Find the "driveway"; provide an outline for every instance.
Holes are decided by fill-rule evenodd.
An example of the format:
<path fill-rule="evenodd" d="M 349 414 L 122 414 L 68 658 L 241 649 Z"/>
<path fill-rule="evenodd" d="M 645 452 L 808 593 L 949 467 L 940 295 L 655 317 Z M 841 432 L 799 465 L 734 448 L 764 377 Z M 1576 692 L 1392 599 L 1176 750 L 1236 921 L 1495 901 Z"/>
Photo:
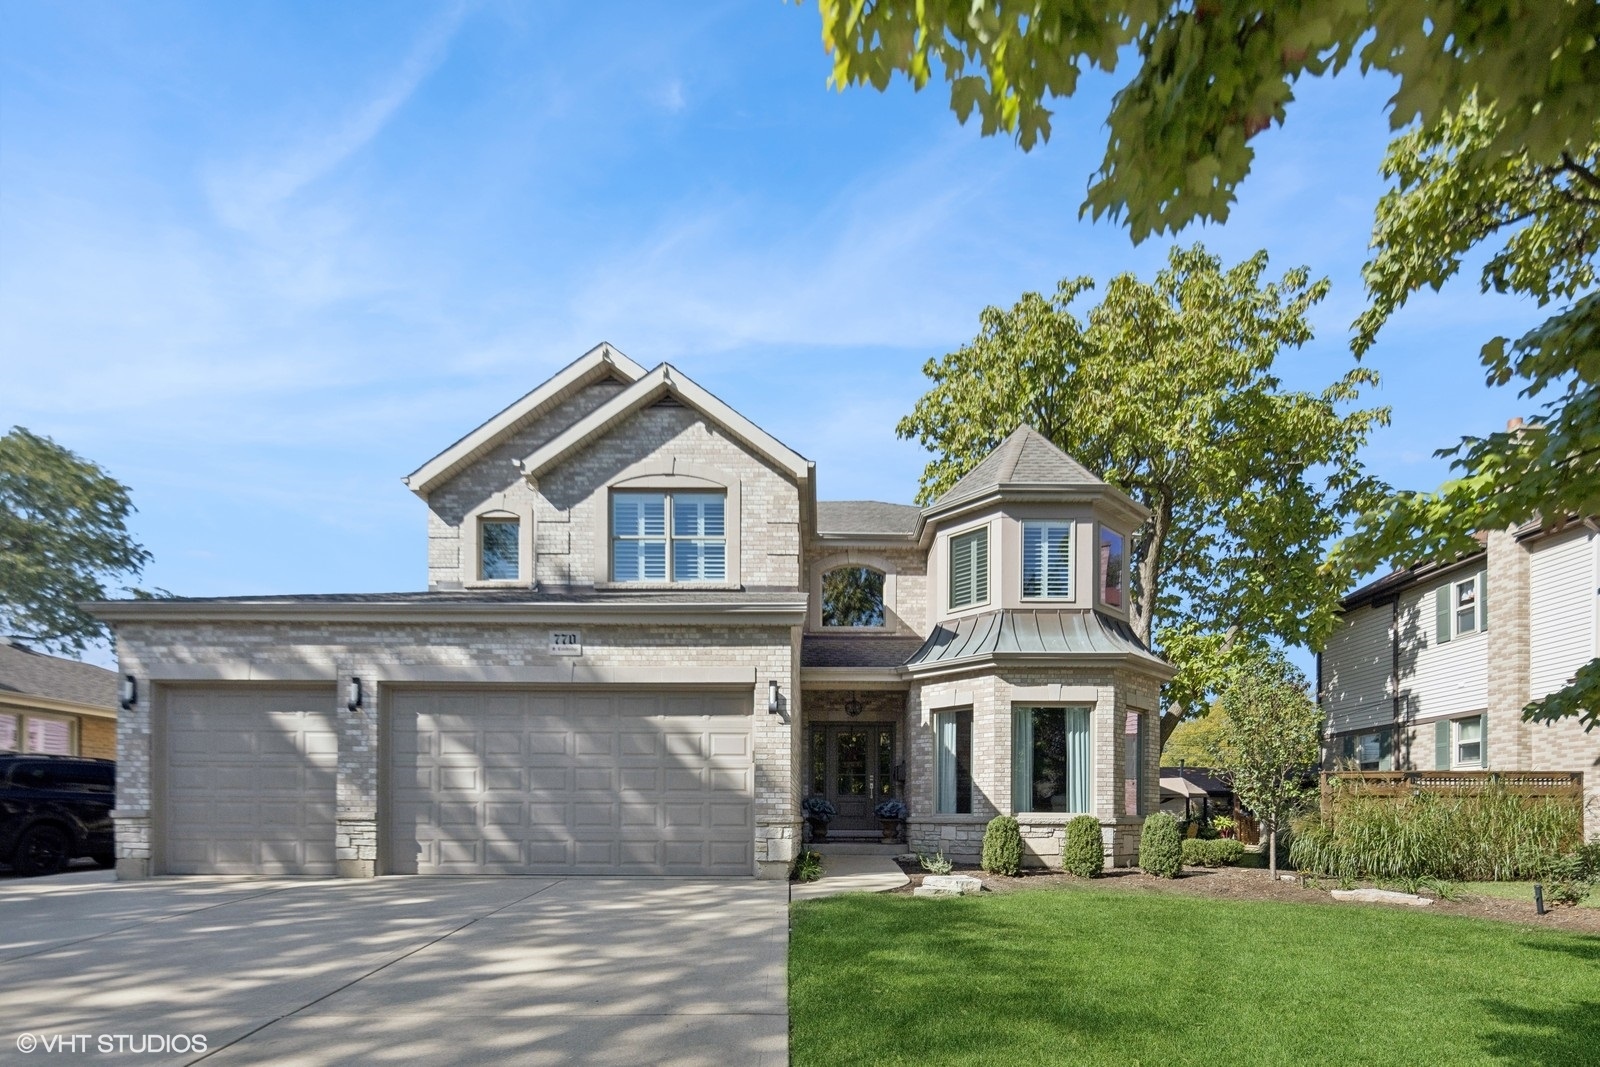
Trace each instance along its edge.
<path fill-rule="evenodd" d="M 326 881 L 195 878 L 119 883 L 100 871 L 0 882 L 0 1063 L 277 1064 L 715 1064 L 722 1067 L 787 1063 L 787 887 L 784 883 L 720 880 L 559 878 L 392 878 Z"/>

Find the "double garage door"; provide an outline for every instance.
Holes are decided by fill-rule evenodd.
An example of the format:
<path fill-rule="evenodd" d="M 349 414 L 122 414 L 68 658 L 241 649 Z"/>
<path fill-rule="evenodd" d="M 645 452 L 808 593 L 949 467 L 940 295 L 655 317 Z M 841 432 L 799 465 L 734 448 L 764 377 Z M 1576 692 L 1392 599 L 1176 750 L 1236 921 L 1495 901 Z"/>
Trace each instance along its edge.
<path fill-rule="evenodd" d="M 749 876 L 753 872 L 754 780 L 749 692 L 525 691 L 483 689 L 396 689 L 386 700 L 380 796 L 381 870 L 394 874 L 608 874 Z M 172 873 L 333 874 L 334 786 L 337 749 L 327 689 L 176 689 L 167 702 L 166 749 L 165 869 Z"/>

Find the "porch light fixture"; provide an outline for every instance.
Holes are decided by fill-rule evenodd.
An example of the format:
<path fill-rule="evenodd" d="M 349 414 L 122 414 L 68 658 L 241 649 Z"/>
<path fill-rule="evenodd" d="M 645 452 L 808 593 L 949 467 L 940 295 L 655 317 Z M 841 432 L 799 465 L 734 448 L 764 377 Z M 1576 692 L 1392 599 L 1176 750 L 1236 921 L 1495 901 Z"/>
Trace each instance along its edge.
<path fill-rule="evenodd" d="M 361 681 L 359 677 L 352 677 L 347 687 L 347 710 L 353 712 L 362 707 L 363 697 Z"/>
<path fill-rule="evenodd" d="M 130 710 L 137 702 L 137 682 L 135 676 L 130 674 L 124 676 L 121 684 L 120 695 L 120 707 L 124 710 Z"/>
<path fill-rule="evenodd" d="M 856 718 L 860 716 L 863 710 L 863 706 L 856 693 L 852 692 L 850 696 L 844 703 L 844 710 L 847 716 L 851 718 Z"/>
<path fill-rule="evenodd" d="M 767 709 L 770 714 L 780 714 L 779 682 L 775 679 L 769 681 L 768 701 Z"/>

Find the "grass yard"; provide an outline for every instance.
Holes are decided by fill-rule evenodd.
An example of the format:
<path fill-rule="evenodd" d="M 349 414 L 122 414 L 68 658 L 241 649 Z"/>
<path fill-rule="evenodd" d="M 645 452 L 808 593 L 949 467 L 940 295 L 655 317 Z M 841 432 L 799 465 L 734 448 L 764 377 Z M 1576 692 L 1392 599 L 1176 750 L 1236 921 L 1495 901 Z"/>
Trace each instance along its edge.
<path fill-rule="evenodd" d="M 1464 893 L 1505 899 L 1531 902 L 1533 898 L 1533 882 L 1466 882 L 1457 884 L 1457 888 Z M 1600 892 L 1594 892 L 1576 906 L 1584 908 L 1600 909 Z M 1546 886 L 1547 895 L 1550 889 Z"/>
<path fill-rule="evenodd" d="M 1600 938 L 1534 930 L 1513 924 L 1370 906 L 1225 901 L 1170 895 L 1085 889 L 991 894 L 945 900 L 857 893 L 793 906 L 790 954 L 791 1059 L 797 1067 L 838 1064 L 1144 1064 L 1480 1064 L 1591 1065 L 1600 1060 Z"/>

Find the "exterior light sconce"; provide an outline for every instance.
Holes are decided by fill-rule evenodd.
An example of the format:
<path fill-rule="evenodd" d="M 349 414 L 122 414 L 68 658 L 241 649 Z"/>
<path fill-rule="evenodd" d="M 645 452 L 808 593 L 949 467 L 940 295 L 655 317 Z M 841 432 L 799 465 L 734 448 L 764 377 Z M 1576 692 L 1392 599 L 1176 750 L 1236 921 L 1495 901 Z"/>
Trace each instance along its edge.
<path fill-rule="evenodd" d="M 137 702 L 137 682 L 135 676 L 130 674 L 124 676 L 120 689 L 120 707 L 124 710 L 130 710 Z"/>
<path fill-rule="evenodd" d="M 780 714 L 780 705 L 779 684 L 776 679 L 769 680 L 768 700 L 767 709 L 770 714 Z"/>
<path fill-rule="evenodd" d="M 352 677 L 347 687 L 347 710 L 354 712 L 362 707 L 363 701 L 362 683 L 359 677 Z"/>
<path fill-rule="evenodd" d="M 863 709 L 863 705 L 856 693 L 852 692 L 850 696 L 844 703 L 844 710 L 847 716 L 851 718 L 856 718 L 860 716 Z"/>

